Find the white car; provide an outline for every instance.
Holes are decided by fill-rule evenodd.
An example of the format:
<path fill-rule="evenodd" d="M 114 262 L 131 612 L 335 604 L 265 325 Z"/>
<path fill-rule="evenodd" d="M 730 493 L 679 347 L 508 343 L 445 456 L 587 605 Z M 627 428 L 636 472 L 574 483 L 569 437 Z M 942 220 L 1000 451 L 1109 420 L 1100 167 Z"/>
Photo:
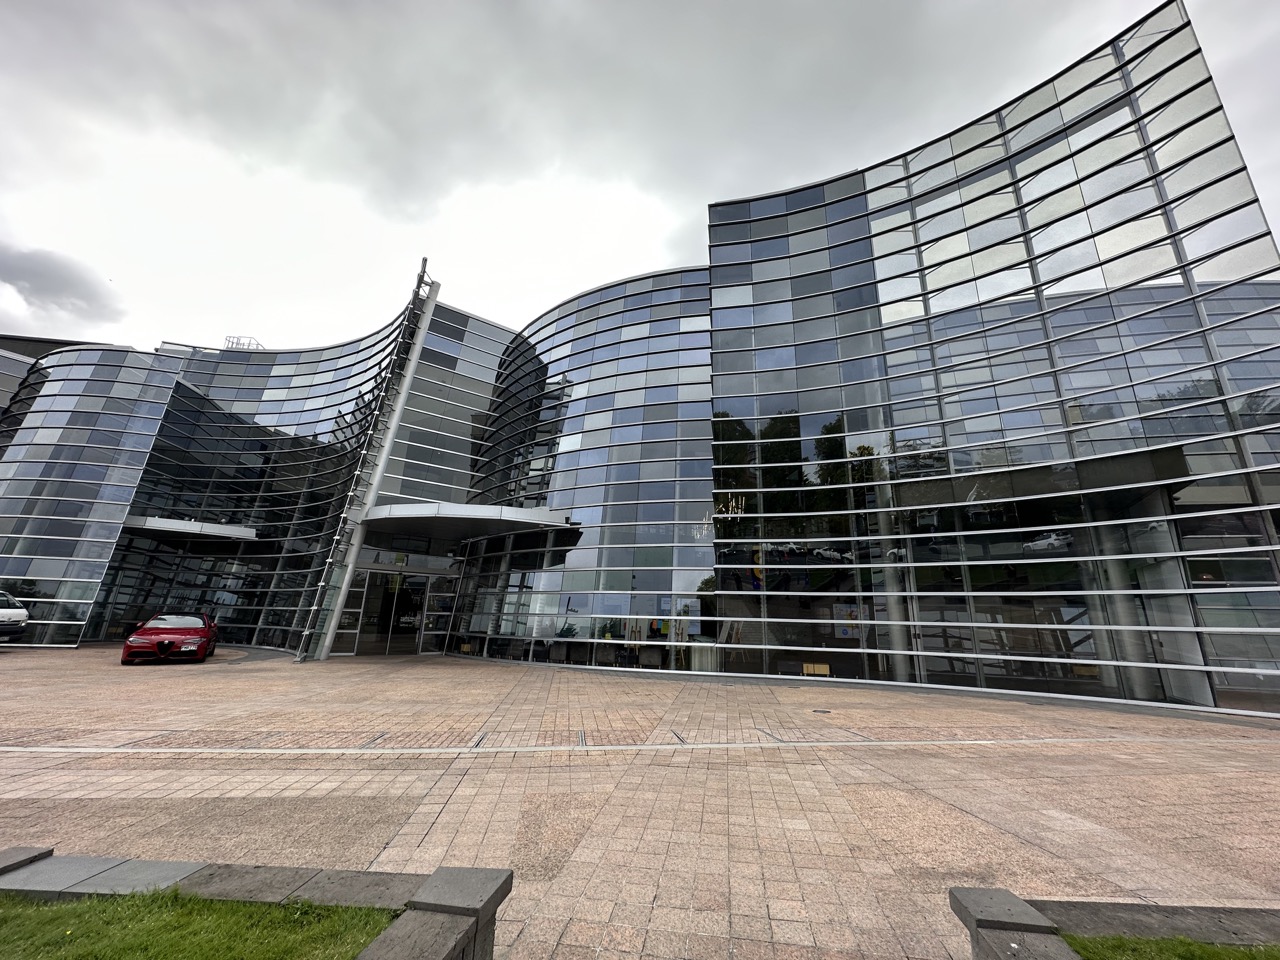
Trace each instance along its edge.
<path fill-rule="evenodd" d="M 842 559 L 840 553 L 835 550 L 828 547 L 819 547 L 813 550 L 813 556 L 817 558 L 834 561 L 839 561 Z"/>
<path fill-rule="evenodd" d="M 1023 550 L 1031 552 L 1047 552 L 1057 550 L 1066 550 L 1073 542 L 1073 536 L 1068 533 L 1051 532 L 1038 536 L 1032 540 L 1023 544 Z"/>
<path fill-rule="evenodd" d="M 29 617 L 29 613 L 23 605 L 8 593 L 0 592 L 0 639 L 7 639 L 19 637 L 24 633 Z"/>

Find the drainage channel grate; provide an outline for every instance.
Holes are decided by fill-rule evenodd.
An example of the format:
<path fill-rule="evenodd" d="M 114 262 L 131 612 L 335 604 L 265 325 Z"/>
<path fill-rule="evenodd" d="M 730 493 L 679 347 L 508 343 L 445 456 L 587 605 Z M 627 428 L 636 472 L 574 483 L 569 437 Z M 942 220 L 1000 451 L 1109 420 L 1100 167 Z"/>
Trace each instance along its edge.
<path fill-rule="evenodd" d="M 670 731 L 677 741 L 682 744 L 687 744 L 688 742 L 682 735 L 673 729 Z"/>
<path fill-rule="evenodd" d="M 785 743 L 789 742 L 766 729 L 761 727 L 754 728 L 759 732 L 770 738 L 772 740 L 779 743 Z"/>
<path fill-rule="evenodd" d="M 581 747 L 585 747 L 587 743 L 585 731 L 579 729 L 578 734 L 578 745 Z"/>

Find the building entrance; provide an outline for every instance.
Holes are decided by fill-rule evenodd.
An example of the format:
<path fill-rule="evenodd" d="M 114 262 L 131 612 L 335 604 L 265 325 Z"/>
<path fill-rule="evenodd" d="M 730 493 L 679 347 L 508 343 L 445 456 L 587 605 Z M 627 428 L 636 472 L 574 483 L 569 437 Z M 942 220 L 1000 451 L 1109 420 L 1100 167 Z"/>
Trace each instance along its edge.
<path fill-rule="evenodd" d="M 443 651 L 456 589 L 456 577 L 362 569 L 355 574 L 335 639 L 332 654 L 378 655 L 436 653 Z"/>

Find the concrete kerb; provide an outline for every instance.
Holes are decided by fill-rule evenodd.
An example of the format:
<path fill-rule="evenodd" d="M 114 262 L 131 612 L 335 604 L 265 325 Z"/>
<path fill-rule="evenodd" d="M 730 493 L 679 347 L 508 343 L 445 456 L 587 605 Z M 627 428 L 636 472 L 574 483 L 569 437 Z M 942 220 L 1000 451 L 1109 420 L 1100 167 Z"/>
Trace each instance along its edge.
<path fill-rule="evenodd" d="M 1153 938 L 1181 937 L 1207 943 L 1253 945 L 1280 943 L 1280 911 L 1245 908 L 1165 906 L 1156 904 L 1079 901 L 1022 900 L 1008 890 L 995 888 L 952 888 L 949 893 L 952 910 L 969 930 L 974 960 L 1002 960 L 1042 958 L 1049 960 L 1071 960 L 1079 956 L 1059 935 L 1062 931 L 1083 936 L 1123 936 Z"/>
<path fill-rule="evenodd" d="M 424 881 L 407 906 L 414 910 L 453 914 L 472 918 L 476 926 L 473 951 L 466 955 L 467 959 L 485 960 L 492 957 L 496 930 L 496 911 L 512 890 L 513 872 L 507 869 L 439 867 Z"/>
<path fill-rule="evenodd" d="M 963 922 L 969 933 L 974 960 L 1040 960 L 1078 960 L 1079 956 L 1058 934 L 1058 928 L 1040 912 L 1007 890 L 996 888 L 950 888 L 949 895 L 952 911 Z"/>
<path fill-rule="evenodd" d="M 128 859 L 111 857 L 53 856 L 53 848 L 13 847 L 0 850 L 0 891 L 40 899 L 65 899 L 95 895 L 118 895 L 174 888 L 211 899 L 280 903 L 299 899 L 327 905 L 364 906 L 404 910 L 391 925 L 360 954 L 359 960 L 492 960 L 497 909 L 512 890 L 513 875 L 511 870 L 443 867 L 428 875 Z"/>
<path fill-rule="evenodd" d="M 1064 931 L 1081 936 L 1181 937 L 1206 943 L 1245 945 L 1280 944 L 1280 911 L 1260 908 L 1173 906 L 1145 903 L 1037 900 L 1027 901 Z"/>

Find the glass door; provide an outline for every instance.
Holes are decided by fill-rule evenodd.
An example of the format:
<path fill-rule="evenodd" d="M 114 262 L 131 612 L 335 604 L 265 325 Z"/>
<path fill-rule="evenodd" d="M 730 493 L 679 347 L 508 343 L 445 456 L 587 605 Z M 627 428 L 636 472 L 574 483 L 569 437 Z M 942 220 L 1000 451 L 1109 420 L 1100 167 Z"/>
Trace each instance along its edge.
<path fill-rule="evenodd" d="M 457 582 L 457 576 L 415 574 L 370 570 L 361 572 L 365 577 L 362 607 L 358 615 L 358 633 L 354 652 L 358 655 L 379 654 L 383 655 L 435 653 L 443 650 L 453 609 Z M 344 611 L 344 623 L 355 620 L 355 610 Z"/>
<path fill-rule="evenodd" d="M 356 650 L 357 655 L 380 654 L 417 654 L 426 584 L 426 577 L 379 571 L 368 571 Z"/>

